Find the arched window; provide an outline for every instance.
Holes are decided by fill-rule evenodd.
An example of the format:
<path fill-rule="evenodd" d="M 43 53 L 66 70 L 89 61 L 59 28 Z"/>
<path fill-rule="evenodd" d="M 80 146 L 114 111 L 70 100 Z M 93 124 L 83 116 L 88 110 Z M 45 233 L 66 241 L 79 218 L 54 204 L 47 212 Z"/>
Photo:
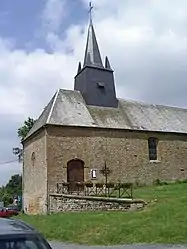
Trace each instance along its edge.
<path fill-rule="evenodd" d="M 35 152 L 32 152 L 31 157 L 32 166 L 34 166 L 35 162 Z"/>
<path fill-rule="evenodd" d="M 148 140 L 149 157 L 149 160 L 157 160 L 157 151 L 158 139 L 154 137 L 150 137 Z"/>

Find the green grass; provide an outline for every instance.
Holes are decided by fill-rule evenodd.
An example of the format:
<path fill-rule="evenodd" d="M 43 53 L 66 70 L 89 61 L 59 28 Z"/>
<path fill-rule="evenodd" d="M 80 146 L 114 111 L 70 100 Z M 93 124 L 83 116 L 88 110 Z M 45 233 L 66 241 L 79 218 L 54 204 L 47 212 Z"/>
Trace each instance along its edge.
<path fill-rule="evenodd" d="M 158 201 L 151 202 L 143 211 L 129 212 L 106 212 L 62 213 L 45 216 L 40 215 L 34 216 L 21 215 L 19 218 L 33 225 L 40 231 L 50 240 L 54 240 L 59 241 L 93 245 L 107 245 L 133 243 L 187 243 L 187 183 L 183 183 L 181 184 L 173 184 L 169 185 L 140 188 L 134 190 L 134 197 L 144 199 L 147 201 L 152 201 L 156 199 Z"/>

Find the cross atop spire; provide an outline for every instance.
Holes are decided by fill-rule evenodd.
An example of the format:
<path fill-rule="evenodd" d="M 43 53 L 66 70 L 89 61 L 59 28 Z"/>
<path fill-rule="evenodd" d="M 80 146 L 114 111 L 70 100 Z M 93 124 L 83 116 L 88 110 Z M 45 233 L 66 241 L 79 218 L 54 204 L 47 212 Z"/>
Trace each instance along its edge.
<path fill-rule="evenodd" d="M 85 53 L 84 62 L 83 66 L 93 66 L 103 68 L 102 60 L 101 57 L 97 41 L 93 25 L 92 20 L 92 13 L 93 7 L 91 2 L 90 1 L 89 6 L 90 23 L 89 25 L 87 41 Z"/>
<path fill-rule="evenodd" d="M 89 12 L 90 20 L 90 24 L 92 24 L 92 11 L 93 7 L 92 2 L 89 2 Z"/>

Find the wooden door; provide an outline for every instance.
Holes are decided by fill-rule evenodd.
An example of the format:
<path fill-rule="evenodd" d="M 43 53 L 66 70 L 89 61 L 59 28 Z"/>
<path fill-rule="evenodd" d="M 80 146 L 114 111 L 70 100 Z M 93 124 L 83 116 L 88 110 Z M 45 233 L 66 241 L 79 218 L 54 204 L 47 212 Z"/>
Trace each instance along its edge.
<path fill-rule="evenodd" d="M 77 185 L 76 183 L 80 182 L 84 182 L 84 162 L 80 160 L 72 160 L 68 162 L 67 167 L 67 181 L 69 184 L 69 190 L 70 192 L 75 191 L 81 190 Z"/>

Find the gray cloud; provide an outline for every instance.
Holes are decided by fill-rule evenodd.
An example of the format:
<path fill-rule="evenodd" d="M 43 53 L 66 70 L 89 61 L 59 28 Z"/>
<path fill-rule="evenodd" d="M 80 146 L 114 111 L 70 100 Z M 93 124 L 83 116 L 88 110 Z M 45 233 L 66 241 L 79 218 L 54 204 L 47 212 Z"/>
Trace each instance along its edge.
<path fill-rule="evenodd" d="M 118 94 L 122 97 L 130 99 L 135 99 L 143 101 L 156 103 L 159 104 L 174 105 L 183 107 L 187 107 L 187 102 L 186 98 L 187 86 L 186 82 L 187 76 L 187 71 L 186 67 L 187 61 L 187 51 L 185 50 L 171 54 L 163 54 L 162 51 L 159 51 L 147 46 L 142 46 L 141 50 L 136 51 L 136 49 L 130 49 L 126 47 L 123 52 L 124 54 L 123 63 L 118 64 L 118 59 L 112 58 L 113 66 L 118 69 L 115 72 L 116 79 L 116 83 L 118 90 Z"/>

